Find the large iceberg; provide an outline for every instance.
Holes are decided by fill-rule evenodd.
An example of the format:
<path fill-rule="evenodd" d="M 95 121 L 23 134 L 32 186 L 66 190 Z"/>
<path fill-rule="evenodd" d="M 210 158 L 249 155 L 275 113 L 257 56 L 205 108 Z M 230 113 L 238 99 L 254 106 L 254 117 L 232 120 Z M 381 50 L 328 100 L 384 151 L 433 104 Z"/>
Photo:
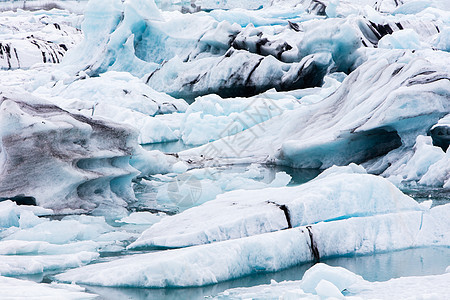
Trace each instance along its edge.
<path fill-rule="evenodd" d="M 81 18 L 77 15 L 69 14 L 63 11 L 56 11 L 43 17 L 38 13 L 31 12 L 23 13 L 19 15 L 10 11 L 5 12 L 0 12 L 0 22 L 2 25 L 0 28 L 0 69 L 6 69 L 29 68 L 35 64 L 40 63 L 60 63 L 66 52 L 77 44 L 82 40 L 82 36 L 81 32 L 77 27 Z"/>
<path fill-rule="evenodd" d="M 426 205 L 419 205 L 412 199 L 404 195 L 385 179 L 361 173 L 363 169 L 353 166 L 343 168 L 332 168 L 310 183 L 300 187 L 301 191 L 294 188 L 285 188 L 269 190 L 231 192 L 216 200 L 191 209 L 173 217 L 166 217 L 146 231 L 131 247 L 156 246 L 172 247 L 189 246 L 185 248 L 135 255 L 110 262 L 91 265 L 65 272 L 55 277 L 62 281 L 107 286 L 138 287 L 181 287 L 206 285 L 259 272 L 275 271 L 302 263 L 329 257 L 353 254 L 358 255 L 435 245 L 449 246 L 450 225 L 445 215 L 449 213 L 450 205 L 438 206 L 430 209 Z M 361 187 L 370 186 L 369 190 Z"/>
<path fill-rule="evenodd" d="M 376 252 L 390 251 L 422 246 L 441 245 L 449 246 L 449 223 L 441 217 L 449 213 L 450 205 L 436 207 L 427 212 L 411 211 L 353 218 L 326 222 L 221 242 L 153 253 L 134 255 L 109 262 L 90 265 L 72 270 L 56 275 L 56 279 L 65 282 L 73 282 L 93 285 L 131 287 L 183 287 L 207 285 L 259 272 L 271 272 L 324 257 L 353 254 L 368 254 Z"/>
<path fill-rule="evenodd" d="M 268 273 L 314 262 L 361 261 L 359 256 L 394 251 L 427 251 L 433 247 L 446 255 L 450 246 L 449 162 L 450 102 L 450 14 L 446 0 L 272 0 L 268 1 L 218 0 L 133 0 L 39 1 L 0 4 L 0 287 L 3 297 L 92 298 L 74 283 L 89 285 L 85 290 L 97 292 L 104 298 L 152 295 L 152 290 L 116 288 L 121 287 L 153 288 L 200 287 L 260 273 L 255 280 L 241 279 L 191 293 L 183 289 L 172 292 L 185 298 L 197 292 L 215 294 L 227 288 L 262 283 L 260 279 L 281 278 L 287 273 Z M 363 298 L 444 298 L 448 293 L 448 274 L 394 279 L 386 282 L 369 282 L 347 270 L 318 263 L 305 273 L 303 280 L 228 290 L 216 298 L 356 299 Z M 154 292 L 158 299 L 171 293 L 165 289 Z M 17 276 L 40 283 L 33 283 L 4 276 Z"/>
<path fill-rule="evenodd" d="M 62 212 L 66 209 L 82 211 L 91 211 L 96 208 L 115 207 L 123 210 L 127 202 L 135 200 L 130 181 L 140 172 L 129 165 L 129 159 L 137 145 L 137 135 L 135 131 L 117 124 L 70 113 L 48 102 L 23 92 L 7 92 L 3 88 L 0 100 L 0 166 L 2 170 L 0 174 L 0 198 L 4 200 L 10 198 L 18 202 L 25 201 Z"/>
<path fill-rule="evenodd" d="M 404 211 L 419 211 L 420 208 L 416 201 L 405 195 L 385 179 L 371 175 L 355 173 L 351 170 L 332 169 L 326 171 L 315 179 L 303 185 L 295 187 L 270 188 L 248 191 L 238 190 L 220 195 L 214 200 L 174 216 L 167 217 L 144 232 L 140 238 L 128 247 L 135 248 L 152 246 L 163 247 L 183 247 L 245 237 L 295 227 L 341 219 L 348 219 L 352 217 L 360 217 Z M 366 172 L 361 168 L 354 167 L 356 172 Z"/>
<path fill-rule="evenodd" d="M 400 148 L 399 153 L 411 150 L 418 135 L 426 135 L 430 128 L 449 112 L 449 66 L 439 63 L 449 59 L 448 53 L 427 51 L 403 51 L 397 50 L 375 54 L 371 54 L 369 59 L 349 75 L 332 95 L 317 103 L 304 105 L 275 117 L 252 128 L 197 148 L 181 152 L 179 155 L 201 163 L 206 160 L 217 159 L 227 159 L 231 162 L 245 160 L 274 163 L 306 168 L 327 168 L 334 164 L 345 165 L 352 162 L 362 163 L 387 154 L 394 149 Z M 393 163 L 388 159 L 372 160 L 368 167 L 370 172 L 381 173 Z"/>

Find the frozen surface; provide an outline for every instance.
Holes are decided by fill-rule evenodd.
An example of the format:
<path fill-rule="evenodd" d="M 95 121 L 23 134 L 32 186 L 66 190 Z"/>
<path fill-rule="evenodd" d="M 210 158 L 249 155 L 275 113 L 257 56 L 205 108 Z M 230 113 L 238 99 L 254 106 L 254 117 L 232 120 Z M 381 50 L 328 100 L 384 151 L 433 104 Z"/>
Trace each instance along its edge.
<path fill-rule="evenodd" d="M 56 10 L 47 14 L 40 12 L 23 12 L 19 14 L 11 11 L 0 11 L 0 45 L 0 69 L 13 69 L 22 68 L 27 69 L 37 63 L 60 63 L 67 50 L 73 47 L 81 41 L 83 37 L 81 31 L 77 27 L 81 21 L 81 17 L 62 10 Z"/>
<path fill-rule="evenodd" d="M 343 268 L 337 267 L 333 267 L 323 264 L 316 264 L 307 271 L 301 281 L 286 281 L 278 283 L 275 281 L 268 285 L 264 285 L 247 288 L 239 288 L 227 290 L 215 297 L 215 299 L 269 299 L 281 297 L 288 299 L 323 299 L 327 297 L 335 297 L 332 299 L 444 299 L 449 292 L 448 281 L 450 278 L 449 274 L 409 277 L 405 277 L 379 282 L 372 282 L 366 281 L 361 277 Z"/>
<path fill-rule="evenodd" d="M 35 204 L 62 212 L 66 209 L 84 211 L 90 211 L 96 208 L 114 207 L 120 211 L 126 204 L 125 200 L 132 201 L 134 197 L 131 187 L 131 179 L 139 173 L 129 165 L 129 157 L 137 146 L 137 135 L 134 130 L 111 122 L 70 113 L 48 102 L 24 92 L 12 92 L 5 88 L 1 88 L 0 107 L 0 165 L 2 169 L 0 176 L 0 198 L 5 199 L 14 198 L 18 201 L 30 201 Z"/>
<path fill-rule="evenodd" d="M 174 216 L 167 217 L 144 232 L 138 240 L 128 247 L 132 248 L 153 246 L 166 247 L 182 247 L 239 238 L 288 228 L 301 226 L 339 219 L 344 219 L 404 211 L 416 211 L 421 209 L 413 199 L 405 195 L 389 182 L 383 178 L 371 175 L 354 173 L 352 169 L 344 167 L 329 169 L 315 179 L 303 185 L 295 187 L 270 188 L 248 191 L 238 190 L 220 195 L 214 200 Z M 357 168 L 356 173 L 365 171 Z"/>
<path fill-rule="evenodd" d="M 297 167 L 326 168 L 334 164 L 345 165 L 351 162 L 361 163 L 386 154 L 395 149 L 401 147 L 398 153 L 405 153 L 414 146 L 416 136 L 423 135 L 449 111 L 449 102 L 448 67 L 439 62 L 449 60 L 448 54 L 429 51 L 416 52 L 404 51 L 390 51 L 376 54 L 350 74 L 333 94 L 321 101 L 310 105 L 305 105 L 272 118 L 251 130 L 247 130 L 194 149 L 181 152 L 181 156 L 200 162 L 211 160 L 226 159 L 230 162 L 243 161 L 273 162 Z M 385 160 L 372 162 L 370 171 L 381 173 L 394 161 Z"/>
<path fill-rule="evenodd" d="M 0 276 L 0 288 L 2 292 L 2 297 L 6 299 L 62 299 L 92 299 L 98 296 L 94 294 L 85 293 L 85 289 L 76 285 L 56 284 L 40 284 L 29 281 Z"/>
<path fill-rule="evenodd" d="M 259 272 L 272 272 L 305 262 L 314 260 L 314 256 L 327 257 L 351 254 L 364 254 L 405 249 L 413 247 L 436 245 L 449 245 L 450 226 L 447 219 L 441 217 L 449 213 L 450 205 L 436 207 L 426 212 L 416 211 L 401 212 L 365 217 L 358 217 L 321 223 L 243 238 L 173 250 L 135 255 L 109 262 L 91 265 L 68 271 L 55 276 L 59 281 L 97 285 L 123 287 L 182 287 L 206 285 Z"/>

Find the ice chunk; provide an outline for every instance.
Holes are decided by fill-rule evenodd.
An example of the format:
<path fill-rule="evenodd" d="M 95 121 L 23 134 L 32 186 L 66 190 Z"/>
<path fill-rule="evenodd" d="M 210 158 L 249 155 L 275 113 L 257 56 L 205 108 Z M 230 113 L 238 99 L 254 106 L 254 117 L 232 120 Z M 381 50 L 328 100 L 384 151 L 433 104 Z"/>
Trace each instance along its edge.
<path fill-rule="evenodd" d="M 147 225 L 150 224 L 152 225 L 160 221 L 164 215 L 165 214 L 155 214 L 148 212 L 136 212 L 132 213 L 128 216 L 121 219 L 121 220 L 115 222 L 121 223 L 134 224 L 139 224 L 139 225 L 143 224 Z"/>
<path fill-rule="evenodd" d="M 82 252 L 82 251 L 89 252 L 96 252 L 100 246 L 100 244 L 91 240 L 85 241 L 73 242 L 61 245 L 53 244 L 43 241 L 35 241 L 13 240 L 2 240 L 0 243 L 0 255 L 12 255 L 51 254 L 49 255 L 58 254 L 68 254 Z"/>
<path fill-rule="evenodd" d="M 6 237 L 5 240 L 44 241 L 56 244 L 65 244 L 72 241 L 91 240 L 95 239 L 104 233 L 111 231 L 112 227 L 107 224 L 104 217 L 80 216 L 77 218 L 71 217 L 67 217 L 60 221 L 49 221 L 37 224 L 33 227 L 18 231 Z"/>
<path fill-rule="evenodd" d="M 92 299 L 98 297 L 95 294 L 85 293 L 85 289 L 75 285 L 53 284 L 41 284 L 30 281 L 0 276 L 0 288 L 2 292 L 2 297 L 10 299 L 30 298 L 37 299 L 62 299 L 66 300 L 73 299 Z"/>
<path fill-rule="evenodd" d="M 172 168 L 173 172 L 181 174 L 181 173 L 185 173 L 188 169 L 188 167 L 184 162 L 180 161 L 176 163 L 172 166 Z"/>
<path fill-rule="evenodd" d="M 85 211 L 91 211 L 99 206 L 121 209 L 135 199 L 131 186 L 131 179 L 139 173 L 129 165 L 129 156 L 133 154 L 137 146 L 137 134 L 131 128 L 107 121 L 94 119 L 70 113 L 50 103 L 26 93 L 14 91 L 9 88 L 0 88 L 3 94 L 0 100 L 0 164 L 2 171 L 0 177 L 0 198 L 32 199 L 38 205 L 60 211 L 67 209 Z"/>
<path fill-rule="evenodd" d="M 363 281 L 362 277 L 351 272 L 344 268 L 340 267 L 331 267 L 327 265 L 322 263 L 318 263 L 306 271 L 301 281 L 300 286 L 305 292 L 309 293 L 313 293 L 318 290 L 316 290 L 319 283 L 324 280 L 333 285 L 339 293 L 345 289 L 358 282 Z M 326 289 L 329 284 L 325 284 L 323 289 Z M 329 288 L 332 290 L 333 288 Z"/>
<path fill-rule="evenodd" d="M 410 29 L 404 29 L 406 30 L 397 31 L 389 35 L 387 35 L 380 39 L 378 46 L 379 48 L 394 49 L 417 49 L 415 50 L 426 48 L 420 41 L 420 37 L 414 30 Z"/>
<path fill-rule="evenodd" d="M 119 72 L 111 71 L 102 74 L 98 77 L 81 78 L 71 83 L 58 82 L 52 87 L 42 87 L 36 90 L 36 93 L 47 94 L 53 97 L 58 96 L 68 99 L 74 98 L 91 103 L 91 105 L 106 104 L 126 108 L 151 116 L 176 112 L 183 112 L 188 108 L 188 104 L 184 100 L 172 98 L 168 95 L 155 91 L 138 78 L 126 72 Z M 71 109 L 84 109 L 84 107 L 76 107 L 74 102 Z"/>
<path fill-rule="evenodd" d="M 342 220 L 323 222 L 309 226 L 289 229 L 221 242 L 178 249 L 135 255 L 109 262 L 90 265 L 68 271 L 55 276 L 60 281 L 106 286 L 139 287 L 182 287 L 207 285 L 259 272 L 272 272 L 314 259 L 313 252 L 322 257 L 353 254 L 363 254 L 404 249 L 413 247 L 449 244 L 448 218 L 441 218 L 438 214 L 434 216 L 437 207 L 430 210 L 427 218 L 422 218 L 425 212 L 415 211 L 385 214 L 367 217 L 358 217 Z M 441 227 L 435 221 L 443 222 L 446 226 Z M 450 205 L 445 205 L 448 212 Z M 423 240 L 424 235 L 430 238 Z"/>
<path fill-rule="evenodd" d="M 439 63 L 440 60 L 448 60 L 449 54 L 444 52 L 428 51 L 405 52 L 392 50 L 388 52 L 374 56 L 351 73 L 333 94 L 318 103 L 303 106 L 270 119 L 253 128 L 199 147 L 181 152 L 179 156 L 203 163 L 211 159 L 226 159 L 230 162 L 237 162 L 245 160 L 272 162 L 298 167 L 327 168 L 333 165 L 346 165 L 351 162 L 360 163 L 378 158 L 400 147 L 403 154 L 413 148 L 417 135 L 424 135 L 444 115 L 448 114 L 449 108 L 448 96 L 450 92 L 447 79 L 449 72 L 448 67 Z M 396 161 L 384 161 L 382 171 Z M 208 153 L 216 148 L 213 156 Z"/>
<path fill-rule="evenodd" d="M 166 207 L 173 207 L 179 211 L 193 207 L 214 199 L 218 195 L 228 191 L 241 189 L 248 190 L 252 190 L 270 187 L 285 187 L 291 180 L 291 176 L 284 172 L 271 172 L 255 164 L 248 167 L 243 170 L 237 166 L 233 166 L 229 168 L 216 168 L 194 169 L 185 173 L 174 176 L 172 175 L 165 178 L 159 177 L 154 177 L 155 180 L 142 182 L 151 190 L 156 190 L 156 196 L 157 204 Z"/>
<path fill-rule="evenodd" d="M 315 290 L 317 294 L 318 295 L 322 297 L 336 299 L 344 299 L 344 297 L 337 287 L 332 283 L 326 280 L 321 279 L 317 285 L 315 289 Z"/>
<path fill-rule="evenodd" d="M 76 28 L 78 16 L 67 12 L 60 11 L 48 14 L 43 14 L 32 12 L 23 11 L 16 13 L 7 10 L 6 13 L 2 7 L 0 15 L 0 24 L 2 24 L 0 31 L 0 69 L 27 69 L 36 64 L 43 63 L 60 63 L 67 50 L 72 48 L 82 40 L 82 33 Z"/>
<path fill-rule="evenodd" d="M 22 255 L 18 256 L 14 255 L 0 255 L 0 274 L 4 276 L 12 276 L 41 273 L 46 271 L 55 270 L 61 270 L 69 268 L 79 267 L 88 263 L 98 258 L 99 254 L 95 252 L 89 252 L 81 251 L 81 252 L 70 254 L 49 255 L 39 256 L 28 256 Z"/>
<path fill-rule="evenodd" d="M 332 172 L 327 176 L 313 180 L 303 185 L 295 187 L 273 188 L 245 191 L 241 190 L 229 192 L 218 196 L 215 200 L 187 210 L 177 215 L 168 217 L 146 230 L 138 240 L 130 245 L 131 248 L 150 246 L 173 247 L 182 247 L 244 237 L 294 227 L 320 222 L 354 217 L 421 209 L 413 199 L 405 195 L 388 181 L 380 177 L 364 174 L 345 174 L 348 167 L 344 167 L 342 172 Z M 361 172 L 355 165 L 354 168 Z"/>
<path fill-rule="evenodd" d="M 285 98 L 277 99 L 278 93 L 270 91 L 251 98 L 237 98 L 223 99 L 216 95 L 209 95 L 197 98 L 187 111 L 181 128 L 182 138 L 186 144 L 203 144 L 242 131 L 280 114 L 285 110 L 291 110 L 298 105 L 297 98 L 287 95 Z"/>
<path fill-rule="evenodd" d="M 328 69 L 332 64 L 332 59 L 330 53 L 316 53 L 306 56 L 299 62 L 289 64 L 281 62 L 272 56 L 263 56 L 242 50 L 231 49 L 221 57 L 208 57 L 192 61 L 184 62 L 178 57 L 171 59 L 148 77 L 147 83 L 156 90 L 167 93 L 173 97 L 189 99 L 199 96 L 214 93 L 224 97 L 251 96 L 273 88 L 283 91 L 311 87 L 321 86 Z"/>
<path fill-rule="evenodd" d="M 293 295 L 292 299 L 376 299 L 435 299 L 444 299 L 447 295 L 449 291 L 448 282 L 450 278 L 449 274 L 406 277 L 397 278 L 382 282 L 369 282 L 364 280 L 359 276 L 343 268 L 339 268 L 346 276 L 357 278 L 355 281 L 346 287 L 347 292 L 347 296 L 339 295 L 339 290 L 330 282 L 322 278 L 320 273 L 316 279 L 323 283 L 325 282 L 331 287 L 325 291 L 330 291 L 333 285 L 336 289 L 332 295 L 327 293 L 320 296 L 315 295 L 315 290 L 308 292 L 298 288 L 305 284 L 305 279 L 298 281 L 290 281 L 278 283 L 274 283 L 246 288 L 236 288 L 227 290 L 219 294 L 215 299 L 268 299 L 277 298 L 282 295 L 289 299 L 288 295 Z M 306 272 L 314 272 L 318 265 L 315 265 Z M 326 266 L 320 267 L 330 271 L 335 268 Z M 331 296 L 333 298 L 326 298 Z"/>
<path fill-rule="evenodd" d="M 14 202 L 10 201 L 1 201 L 0 204 L 0 227 L 3 228 L 7 228 L 13 226 L 19 226 L 19 218 L 16 212 L 16 207 L 17 207 Z"/>
<path fill-rule="evenodd" d="M 399 160 L 386 170 L 384 173 L 392 181 L 399 185 L 405 185 L 414 182 L 424 185 L 431 186 L 443 187 L 449 179 L 448 167 L 449 157 L 448 153 L 443 152 L 441 148 L 432 145 L 432 137 L 419 135 L 413 148 L 413 152 L 407 159 Z"/>

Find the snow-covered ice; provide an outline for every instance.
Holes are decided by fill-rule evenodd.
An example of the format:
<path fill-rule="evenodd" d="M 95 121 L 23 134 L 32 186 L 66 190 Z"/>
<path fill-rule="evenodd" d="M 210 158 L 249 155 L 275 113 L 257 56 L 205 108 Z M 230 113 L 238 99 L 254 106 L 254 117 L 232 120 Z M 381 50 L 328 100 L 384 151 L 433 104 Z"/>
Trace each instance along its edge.
<path fill-rule="evenodd" d="M 209 243 L 238 238 L 326 221 L 391 213 L 402 211 L 417 211 L 421 209 L 415 201 L 401 192 L 387 180 L 376 176 L 354 172 L 365 172 L 364 169 L 354 166 L 355 171 L 349 168 L 331 168 L 317 178 L 303 185 L 295 187 L 267 188 L 247 191 L 237 190 L 220 195 L 214 200 L 176 215 L 165 218 L 144 232 L 138 240 L 128 247 L 132 248 L 153 246 L 162 247 L 182 247 Z"/>
<path fill-rule="evenodd" d="M 260 273 L 276 272 L 296 265 L 345 256 L 349 257 L 404 250 L 409 251 L 439 247 L 447 256 L 450 245 L 449 158 L 450 126 L 450 13 L 447 0 L 274 0 L 268 1 L 218 0 L 180 1 L 143 0 L 35 1 L 0 2 L 0 298 L 19 298 L 90 299 L 98 292 L 102 298 L 152 295 L 142 288 L 200 287 Z M 275 298 L 294 299 L 444 299 L 448 294 L 448 273 L 370 282 L 347 270 L 316 263 L 299 281 L 232 289 L 216 295 L 227 287 L 248 286 L 244 279 L 213 286 L 211 296 L 221 299 Z M 315 175 L 298 178 L 301 167 Z M 139 288 L 130 294 L 114 287 Z M 171 297 L 167 290 L 161 290 L 158 297 Z M 99 286 L 84 289 L 74 283 Z"/>
<path fill-rule="evenodd" d="M 66 300 L 85 299 L 90 299 L 97 298 L 97 295 L 88 293 L 85 292 L 85 289 L 76 285 L 58 284 L 53 283 L 51 284 L 41 284 L 30 281 L 13 278 L 9 278 L 4 276 L 0 276 L 0 288 L 2 292 L 2 298 L 7 299 L 62 299 Z"/>
<path fill-rule="evenodd" d="M 447 220 L 442 220 L 441 216 L 449 213 L 450 205 L 434 207 L 429 212 L 411 211 L 331 221 L 242 238 L 209 244 L 145 254 L 140 254 L 104 263 L 95 264 L 75 269 L 56 275 L 57 279 L 64 282 L 72 282 L 95 285 L 123 287 L 187 287 L 207 285 L 260 272 L 272 272 L 314 260 L 315 256 L 326 257 L 354 254 L 366 254 L 435 245 L 449 246 L 449 237 L 450 227 Z"/>
<path fill-rule="evenodd" d="M 445 299 L 450 291 L 448 283 L 450 277 L 448 273 L 439 275 L 434 275 L 398 278 L 380 282 L 370 282 L 365 280 L 360 276 L 340 267 L 333 267 L 323 264 L 316 264 L 305 273 L 301 281 L 295 281 L 273 282 L 269 285 L 257 286 L 249 288 L 238 288 L 227 290 L 219 294 L 215 299 L 272 299 L 281 297 L 284 299 L 332 299 L 364 299 Z"/>

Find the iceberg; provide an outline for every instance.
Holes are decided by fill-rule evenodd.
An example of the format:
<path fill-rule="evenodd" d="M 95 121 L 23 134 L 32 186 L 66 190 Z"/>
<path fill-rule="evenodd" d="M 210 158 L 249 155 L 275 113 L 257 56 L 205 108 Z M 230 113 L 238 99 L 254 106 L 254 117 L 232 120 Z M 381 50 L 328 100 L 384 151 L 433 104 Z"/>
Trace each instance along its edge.
<path fill-rule="evenodd" d="M 416 140 L 416 144 L 414 145 L 412 154 L 406 155 L 401 159 L 391 165 L 384 173 L 390 181 L 394 182 L 396 185 L 407 186 L 415 183 L 424 186 L 446 188 L 450 188 L 449 179 L 449 151 L 445 152 L 439 147 L 433 146 L 432 137 L 419 135 Z"/>
<path fill-rule="evenodd" d="M 224 168 L 215 168 L 195 169 L 187 171 L 183 169 L 175 176 L 171 174 L 167 174 L 165 178 L 153 176 L 153 180 L 140 182 L 150 189 L 156 189 L 156 203 L 161 206 L 167 209 L 172 207 L 179 212 L 187 209 L 215 199 L 217 195 L 234 190 L 254 190 L 269 187 L 282 187 L 287 185 L 291 180 L 291 176 L 284 172 L 264 172 L 264 169 L 257 165 L 251 165 L 242 170 L 238 167 Z M 180 163 L 184 165 L 183 162 L 177 162 L 174 167 Z"/>
<path fill-rule="evenodd" d="M 407 51 L 393 50 L 375 54 L 343 80 L 336 92 L 317 103 L 305 105 L 272 118 L 249 130 L 245 130 L 232 136 L 223 138 L 200 147 L 179 152 L 180 157 L 202 164 L 206 161 L 223 159 L 230 163 L 242 161 L 275 163 L 301 168 L 320 168 L 325 169 L 333 165 L 346 165 L 352 162 L 357 163 L 371 162 L 366 167 L 370 172 L 381 173 L 393 163 L 386 154 L 398 148 L 400 155 L 412 149 L 417 135 L 426 135 L 429 129 L 448 113 L 450 92 L 448 82 L 449 71 L 447 66 L 443 66 L 440 61 L 449 59 L 448 53 L 424 50 L 420 51 Z"/>
<path fill-rule="evenodd" d="M 129 248 L 156 247 L 173 248 L 204 244 L 256 235 L 279 230 L 335 220 L 391 213 L 402 211 L 419 211 L 420 208 L 416 201 L 404 194 L 384 178 L 366 174 L 354 173 L 354 169 L 338 168 L 331 168 L 313 180 L 303 185 L 292 187 L 268 188 L 247 191 L 243 190 L 237 190 L 219 195 L 215 200 L 187 210 L 177 215 L 166 217 L 145 231 Z M 356 172 L 366 172 L 355 166 Z"/>
<path fill-rule="evenodd" d="M 42 16 L 38 13 L 30 12 L 24 12 L 17 14 L 10 11 L 0 12 L 0 23 L 2 26 L 0 29 L 0 69 L 27 69 L 38 63 L 60 63 L 67 51 L 79 43 L 82 39 L 82 34 L 77 28 L 78 16 L 62 11 L 56 11 L 52 14 Z"/>
<path fill-rule="evenodd" d="M 357 255 L 435 245 L 449 246 L 450 225 L 447 218 L 440 218 L 449 212 L 450 204 L 433 208 L 426 212 L 420 211 L 410 211 L 391 213 L 365 217 L 358 217 L 320 223 L 242 238 L 172 250 L 134 255 L 108 262 L 90 265 L 64 272 L 55 276 L 57 280 L 64 282 L 73 282 L 81 284 L 121 287 L 150 287 L 154 288 L 202 286 L 248 275 L 258 272 L 272 272 L 320 258 L 353 254 Z"/>
<path fill-rule="evenodd" d="M 133 127 L 139 132 L 138 141 L 141 144 L 175 141 L 179 139 L 177 128 L 171 128 L 167 121 L 161 120 L 155 116 L 166 114 L 183 113 L 189 106 L 184 100 L 173 98 L 166 94 L 157 92 L 148 86 L 141 80 L 127 73 L 110 71 L 102 74 L 98 77 L 90 78 L 85 74 L 73 82 L 66 84 L 63 79 L 53 84 L 38 88 L 35 93 L 48 99 L 62 108 L 78 114 L 82 114 L 87 117 L 93 117 L 107 119 L 111 121 Z"/>
<path fill-rule="evenodd" d="M 0 103 L 0 166 L 2 170 L 0 177 L 0 198 L 32 202 L 27 204 L 37 205 L 61 212 L 67 209 L 75 211 L 90 211 L 104 207 L 114 207 L 120 211 L 131 201 L 135 200 L 130 181 L 140 172 L 129 165 L 129 157 L 137 146 L 137 133 L 130 128 L 107 121 L 99 120 L 70 113 L 46 101 L 22 92 L 6 92 L 7 88 L 2 88 Z"/>
<path fill-rule="evenodd" d="M 246 288 L 238 288 L 226 290 L 213 298 L 216 299 L 269 299 L 281 297 L 288 299 L 323 299 L 329 297 L 336 299 L 430 299 L 438 299 L 445 298 L 449 291 L 447 282 L 450 278 L 449 272 L 437 275 L 402 277 L 380 282 L 370 282 L 365 280 L 360 276 L 340 267 L 331 267 L 325 264 L 319 263 L 310 268 L 304 275 L 301 281 L 286 281 L 278 283 L 274 281 L 269 285 L 265 285 Z"/>
<path fill-rule="evenodd" d="M 71 254 L 47 255 L 22 255 L 18 256 L 14 255 L 0 255 L 0 274 L 3 276 L 13 276 L 29 274 L 36 274 L 48 271 L 61 270 L 69 268 L 79 267 L 88 263 L 98 258 L 99 254 L 95 252 L 88 252 L 82 251 L 77 253 Z"/>
<path fill-rule="evenodd" d="M 24 298 L 45 299 L 54 298 L 67 300 L 84 299 L 92 299 L 97 297 L 97 295 L 85 292 L 85 289 L 76 285 L 56 284 L 55 283 L 49 284 L 37 283 L 30 281 L 0 276 L 0 288 L 2 291 L 2 297 L 13 299 Z"/>

